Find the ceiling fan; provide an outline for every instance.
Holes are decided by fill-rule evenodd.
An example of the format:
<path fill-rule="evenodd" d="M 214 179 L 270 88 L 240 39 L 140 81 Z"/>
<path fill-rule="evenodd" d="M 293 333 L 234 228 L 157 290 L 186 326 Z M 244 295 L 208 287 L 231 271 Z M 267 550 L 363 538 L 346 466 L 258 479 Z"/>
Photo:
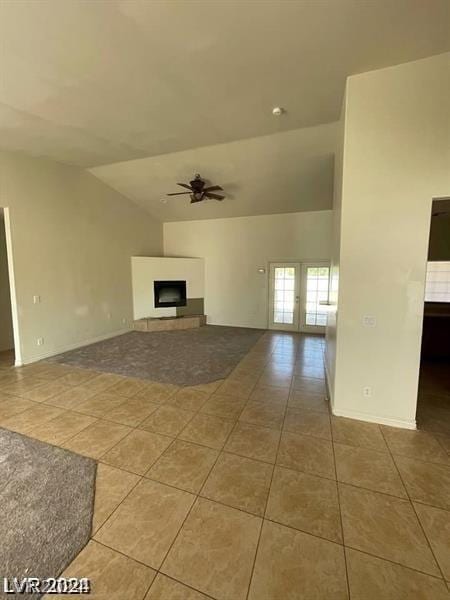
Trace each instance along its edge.
<path fill-rule="evenodd" d="M 176 184 L 190 191 L 173 193 L 166 194 L 170 196 L 190 194 L 191 199 L 191 203 L 194 203 L 202 201 L 206 199 L 214 199 L 220 201 L 224 200 L 224 196 L 214 193 L 216 191 L 222 191 L 223 188 L 217 185 L 205 187 L 205 181 L 201 178 L 200 174 L 196 174 L 193 180 L 190 181 L 189 184 L 183 183 L 178 183 Z"/>

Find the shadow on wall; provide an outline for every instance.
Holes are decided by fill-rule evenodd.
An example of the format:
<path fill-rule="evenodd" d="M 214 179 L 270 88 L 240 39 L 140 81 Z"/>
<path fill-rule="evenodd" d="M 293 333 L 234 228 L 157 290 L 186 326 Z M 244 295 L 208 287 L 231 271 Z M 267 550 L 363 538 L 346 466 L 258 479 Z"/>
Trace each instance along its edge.
<path fill-rule="evenodd" d="M 10 350 L 14 348 L 14 343 L 12 319 L 10 291 L 10 285 L 8 271 L 8 266 L 6 242 L 6 236 L 3 209 L 0 208 L 0 352 Z"/>

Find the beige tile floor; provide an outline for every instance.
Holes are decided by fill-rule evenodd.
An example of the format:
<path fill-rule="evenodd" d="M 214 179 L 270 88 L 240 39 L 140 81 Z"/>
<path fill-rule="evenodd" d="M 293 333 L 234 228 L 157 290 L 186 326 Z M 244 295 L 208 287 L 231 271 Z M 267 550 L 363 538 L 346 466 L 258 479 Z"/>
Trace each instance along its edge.
<path fill-rule="evenodd" d="M 92 598 L 108 600 L 237 600 L 342 599 L 447 599 L 450 583 L 450 394 L 448 376 L 431 367 L 421 377 L 418 417 L 420 431 L 401 430 L 331 416 L 326 398 L 323 363 L 324 341 L 320 337 L 267 332 L 224 382 L 185 388 L 47 363 L 11 368 L 11 355 L 0 355 L 0 426 L 97 459 L 98 465 L 92 539 L 65 571 L 65 575 L 91 578 Z"/>

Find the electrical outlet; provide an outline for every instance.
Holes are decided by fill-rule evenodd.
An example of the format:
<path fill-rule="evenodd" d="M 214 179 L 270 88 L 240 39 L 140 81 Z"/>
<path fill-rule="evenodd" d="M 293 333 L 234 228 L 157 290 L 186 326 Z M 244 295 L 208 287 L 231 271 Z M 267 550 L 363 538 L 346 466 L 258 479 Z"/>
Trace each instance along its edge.
<path fill-rule="evenodd" d="M 372 388 L 369 386 L 367 386 L 363 388 L 363 396 L 367 398 L 371 397 L 372 395 Z"/>
<path fill-rule="evenodd" d="M 39 337 L 38 339 L 37 337 L 37 345 L 40 346 L 44 345 L 44 339 L 43 337 Z"/>
<path fill-rule="evenodd" d="M 34 295 L 33 298 L 33 303 L 35 304 L 39 304 L 41 300 L 40 296 L 38 295 Z"/>

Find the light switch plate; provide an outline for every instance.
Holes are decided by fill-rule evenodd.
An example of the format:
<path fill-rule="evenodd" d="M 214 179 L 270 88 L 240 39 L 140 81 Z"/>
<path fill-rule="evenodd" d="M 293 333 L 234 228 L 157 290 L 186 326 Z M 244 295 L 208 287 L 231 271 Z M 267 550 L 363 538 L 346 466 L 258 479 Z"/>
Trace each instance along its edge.
<path fill-rule="evenodd" d="M 363 318 L 363 326 L 365 327 L 369 327 L 371 328 L 376 327 L 376 317 L 372 315 L 364 315 Z"/>

